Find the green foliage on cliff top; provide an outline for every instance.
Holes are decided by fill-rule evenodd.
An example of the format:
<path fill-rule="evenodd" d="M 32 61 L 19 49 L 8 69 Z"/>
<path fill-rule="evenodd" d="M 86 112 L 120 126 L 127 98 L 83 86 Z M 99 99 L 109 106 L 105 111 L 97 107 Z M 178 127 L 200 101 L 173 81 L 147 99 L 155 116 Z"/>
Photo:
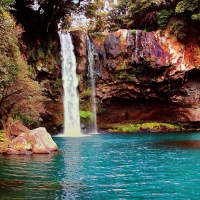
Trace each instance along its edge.
<path fill-rule="evenodd" d="M 176 6 L 175 11 L 177 13 L 182 13 L 186 11 L 194 11 L 198 6 L 198 0 L 184 0 L 180 1 Z"/>
<path fill-rule="evenodd" d="M 165 123 L 149 122 L 150 123 L 134 124 L 127 124 L 123 125 L 115 124 L 108 125 L 109 129 L 108 128 L 108 132 L 117 132 L 122 133 L 137 132 L 146 131 L 159 132 L 163 132 L 163 130 L 168 131 L 176 131 L 180 130 L 181 127 L 177 125 Z"/>
<path fill-rule="evenodd" d="M 195 29 L 199 31 L 198 27 L 200 26 L 200 0 L 179 0 L 173 1 L 155 0 L 151 1 L 145 0 L 127 0 L 125 1 L 118 1 L 118 5 L 112 9 L 109 13 L 109 18 L 108 23 L 110 24 L 110 28 L 113 29 L 116 27 L 121 28 L 139 29 L 143 30 L 145 29 L 148 31 L 156 30 L 160 28 L 165 29 L 168 25 L 170 20 L 184 20 L 187 25 L 187 29 L 190 27 Z M 175 34 L 178 35 L 182 35 L 179 39 L 185 38 L 182 34 Z M 174 30 L 173 33 L 179 32 L 179 30 Z M 121 16 L 119 21 L 118 16 Z M 175 27 L 178 29 L 178 26 Z"/>

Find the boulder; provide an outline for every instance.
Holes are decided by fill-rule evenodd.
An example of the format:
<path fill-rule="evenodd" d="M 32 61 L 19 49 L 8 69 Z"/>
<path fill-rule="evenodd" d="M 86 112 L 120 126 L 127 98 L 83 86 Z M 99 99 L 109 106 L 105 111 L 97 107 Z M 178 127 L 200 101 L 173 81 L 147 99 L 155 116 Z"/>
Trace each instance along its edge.
<path fill-rule="evenodd" d="M 50 153 L 53 151 L 57 151 L 58 149 L 57 145 L 56 144 L 52 139 L 51 135 L 47 132 L 45 128 L 41 127 L 40 127 L 33 130 L 30 130 L 30 132 L 24 132 L 20 133 L 19 135 L 12 140 L 5 143 L 3 148 L 0 149 L 1 153 L 13 154 L 17 154 L 19 155 L 21 154 L 26 155 L 30 155 L 34 153 Z"/>
<path fill-rule="evenodd" d="M 32 149 L 33 153 L 51 153 L 53 151 L 59 150 L 56 144 L 52 139 L 51 135 L 48 133 L 44 127 L 40 127 L 33 130 L 31 130 L 29 135 L 27 139 L 29 143 L 33 144 L 32 145 Z"/>
<path fill-rule="evenodd" d="M 31 150 L 32 148 L 30 142 L 29 144 L 26 138 L 22 136 L 19 136 L 17 137 L 13 140 L 11 142 L 9 145 L 9 147 L 16 150 L 21 151 Z"/>

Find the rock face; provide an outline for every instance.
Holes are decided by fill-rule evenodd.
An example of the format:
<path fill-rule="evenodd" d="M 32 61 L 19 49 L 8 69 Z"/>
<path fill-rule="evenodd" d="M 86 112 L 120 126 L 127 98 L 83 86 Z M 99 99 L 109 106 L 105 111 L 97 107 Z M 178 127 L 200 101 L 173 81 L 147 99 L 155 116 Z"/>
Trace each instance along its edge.
<path fill-rule="evenodd" d="M 25 133 L 21 133 L 9 143 L 7 147 L 3 149 L 2 153 L 13 154 L 24 154 L 29 155 L 33 153 L 50 153 L 53 151 L 57 151 L 58 149 L 57 145 L 56 144 L 52 139 L 50 134 L 47 132 L 45 128 L 41 127 L 36 129 L 30 131 L 30 132 Z"/>
<path fill-rule="evenodd" d="M 98 124 L 113 123 L 132 123 L 153 122 L 182 123 L 192 127 L 199 127 L 200 121 L 200 65 L 200 56 L 199 58 L 200 46 L 198 40 L 195 35 L 191 33 L 191 37 L 189 37 L 187 42 L 179 42 L 176 37 L 171 35 L 167 31 L 164 33 L 159 31 L 155 32 L 146 32 L 139 30 L 134 31 L 128 30 L 120 30 L 116 32 L 99 36 L 89 36 L 96 46 L 95 60 L 95 64 L 94 68 L 98 66 L 98 74 L 96 74 L 96 92 L 98 111 Z"/>

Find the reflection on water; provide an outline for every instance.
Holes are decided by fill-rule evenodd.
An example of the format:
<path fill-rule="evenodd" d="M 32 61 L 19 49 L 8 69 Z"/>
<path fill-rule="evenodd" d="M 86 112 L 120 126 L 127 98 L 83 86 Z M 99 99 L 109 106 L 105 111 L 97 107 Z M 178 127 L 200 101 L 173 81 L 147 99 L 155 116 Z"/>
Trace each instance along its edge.
<path fill-rule="evenodd" d="M 56 167 L 55 158 L 61 156 L 61 152 L 56 152 L 51 154 L 35 154 L 31 156 L 21 155 L 0 155 L 0 169 L 1 173 L 0 178 L 0 195 L 1 199 L 30 199 L 44 196 L 49 199 L 55 199 L 59 195 L 58 192 L 63 188 L 59 182 L 56 177 L 58 173 L 57 172 Z M 59 187 L 59 190 L 55 189 Z"/>
<path fill-rule="evenodd" d="M 199 199 L 200 183 L 200 133 L 170 134 L 160 134 L 150 133 L 148 134 L 104 134 L 94 135 L 90 137 L 76 138 L 54 138 L 59 147 L 60 151 L 49 154 L 36 154 L 31 156 L 15 155 L 0 155 L 0 199 L 51 199 L 114 199 L 176 199 Z"/>
<path fill-rule="evenodd" d="M 82 157 L 81 153 L 82 151 L 81 142 L 79 142 L 79 140 L 83 140 L 81 138 L 71 139 L 73 138 L 68 138 L 67 142 L 65 143 L 65 147 L 63 150 L 63 155 L 65 155 L 63 159 L 63 166 L 64 166 L 59 173 L 62 178 L 61 180 L 61 184 L 63 187 L 63 193 L 62 197 L 66 199 L 76 199 L 78 196 L 78 192 L 83 186 L 82 182 L 81 184 L 82 163 Z M 76 142 L 74 143 L 73 141 L 78 141 Z"/>
<path fill-rule="evenodd" d="M 155 147 L 164 148 L 164 147 L 171 148 L 185 148 L 189 149 L 191 148 L 195 148 L 199 149 L 200 147 L 200 141 L 191 141 L 185 140 L 187 141 L 169 141 L 155 142 L 154 145 Z"/>

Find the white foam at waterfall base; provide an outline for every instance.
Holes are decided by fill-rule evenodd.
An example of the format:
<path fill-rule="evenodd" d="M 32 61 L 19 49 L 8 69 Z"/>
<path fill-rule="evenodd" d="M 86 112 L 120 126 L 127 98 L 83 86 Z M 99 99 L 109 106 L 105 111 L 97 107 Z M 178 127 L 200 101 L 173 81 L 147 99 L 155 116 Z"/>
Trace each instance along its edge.
<path fill-rule="evenodd" d="M 63 133 L 58 135 L 58 136 L 63 137 L 82 137 L 85 135 L 81 133 L 80 127 L 80 123 L 79 104 L 79 97 L 77 92 L 78 80 L 76 72 L 76 60 L 74 52 L 74 47 L 69 33 L 65 34 L 61 32 L 59 32 L 61 46 L 62 68 L 63 91 L 63 95 L 64 117 L 64 128 Z"/>

